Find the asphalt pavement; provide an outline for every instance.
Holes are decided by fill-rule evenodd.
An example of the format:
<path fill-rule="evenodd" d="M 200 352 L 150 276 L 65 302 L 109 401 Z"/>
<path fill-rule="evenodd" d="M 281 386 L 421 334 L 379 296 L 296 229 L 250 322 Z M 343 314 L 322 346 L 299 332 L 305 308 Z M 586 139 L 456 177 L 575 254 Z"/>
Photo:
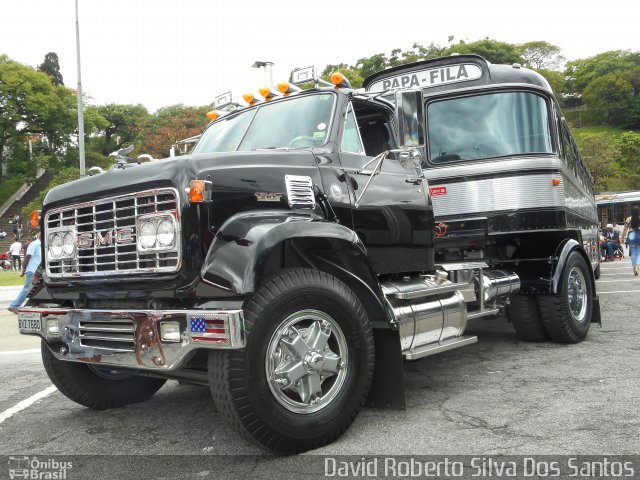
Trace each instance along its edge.
<path fill-rule="evenodd" d="M 504 318 L 474 320 L 467 332 L 478 336 L 478 343 L 413 362 L 405 362 L 406 411 L 364 408 L 349 430 L 332 444 L 295 458 L 265 457 L 265 453 L 239 436 L 216 415 L 208 389 L 169 382 L 150 401 L 108 411 L 93 411 L 73 403 L 52 387 L 40 362 L 39 339 L 17 334 L 17 317 L 6 310 L 0 311 L 0 455 L 76 460 L 76 455 L 99 455 L 99 457 L 84 457 L 84 474 L 77 467 L 66 478 L 223 478 L 210 464 L 221 458 L 236 458 L 237 465 L 251 464 L 253 475 L 244 473 L 243 478 L 262 478 L 262 472 L 296 472 L 301 479 L 308 473 L 311 479 L 324 458 L 353 454 L 357 459 L 376 455 L 503 456 L 503 455 L 636 455 L 640 453 L 640 277 L 634 276 L 628 259 L 602 264 L 602 275 L 596 284 L 601 301 L 603 327 L 593 324 L 585 341 L 572 345 L 519 342 Z M 307 464 L 311 470 L 300 475 L 299 458 L 315 458 Z M 122 462 L 116 459 L 132 455 L 147 462 Z M 115 474 L 125 468 L 132 476 Z M 104 471 L 104 465 L 113 465 L 114 471 Z M 250 457 L 221 457 L 225 455 L 251 455 Z M 170 467 L 180 465 L 179 474 Z"/>

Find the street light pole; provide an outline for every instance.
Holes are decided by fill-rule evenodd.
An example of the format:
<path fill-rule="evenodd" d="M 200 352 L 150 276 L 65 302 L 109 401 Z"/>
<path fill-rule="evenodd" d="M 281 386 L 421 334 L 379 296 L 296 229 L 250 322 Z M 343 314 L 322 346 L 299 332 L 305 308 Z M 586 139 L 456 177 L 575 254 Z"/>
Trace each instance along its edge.
<path fill-rule="evenodd" d="M 251 66 L 254 68 L 259 68 L 264 67 L 266 72 L 267 72 L 269 79 L 269 87 L 272 88 L 273 86 L 273 71 L 272 71 L 274 63 L 272 62 L 257 61 Z"/>
<path fill-rule="evenodd" d="M 80 47 L 80 45 L 78 11 L 78 0 L 75 0 L 76 33 L 77 61 L 77 75 L 78 81 L 77 92 L 78 114 L 78 126 L 79 148 L 80 170 L 80 176 L 85 177 L 85 156 L 84 133 L 83 108 L 83 97 L 81 79 Z"/>

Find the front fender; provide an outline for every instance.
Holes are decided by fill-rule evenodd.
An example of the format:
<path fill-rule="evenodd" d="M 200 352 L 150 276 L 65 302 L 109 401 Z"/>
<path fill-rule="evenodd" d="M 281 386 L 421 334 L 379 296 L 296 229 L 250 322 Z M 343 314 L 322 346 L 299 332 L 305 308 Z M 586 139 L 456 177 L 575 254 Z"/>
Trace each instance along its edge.
<path fill-rule="evenodd" d="M 220 228 L 211 245 L 201 269 L 201 276 L 204 282 L 240 295 L 254 292 L 256 288 L 257 274 L 273 249 L 287 239 L 306 238 L 310 237 L 341 240 L 347 242 L 365 254 L 364 247 L 355 233 L 347 227 L 327 221 L 318 215 L 310 212 L 288 211 L 262 211 L 237 214 L 229 218 Z"/>

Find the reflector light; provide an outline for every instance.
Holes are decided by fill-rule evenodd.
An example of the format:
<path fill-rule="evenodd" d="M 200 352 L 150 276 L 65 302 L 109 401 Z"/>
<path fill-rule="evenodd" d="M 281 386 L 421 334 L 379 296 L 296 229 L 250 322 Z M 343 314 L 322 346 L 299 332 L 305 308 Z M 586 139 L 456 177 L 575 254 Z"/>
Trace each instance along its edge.
<path fill-rule="evenodd" d="M 288 96 L 290 94 L 301 90 L 297 87 L 286 81 L 284 81 L 277 84 L 277 88 L 279 92 L 281 92 L 284 96 Z"/>
<path fill-rule="evenodd" d="M 290 86 L 289 82 L 288 82 L 284 81 L 286 82 L 281 82 L 277 84 L 277 86 L 278 90 L 282 93 L 288 93 Z"/>
<path fill-rule="evenodd" d="M 213 121 L 219 118 L 219 114 L 214 110 L 207 112 L 207 114 L 206 114 L 209 119 Z"/>
<path fill-rule="evenodd" d="M 253 105 L 255 102 L 255 98 L 253 94 L 249 92 L 250 93 L 247 93 L 243 94 L 243 98 L 249 105 Z"/>
<path fill-rule="evenodd" d="M 202 203 L 204 200 L 205 184 L 205 180 L 191 180 L 189 187 L 189 201 L 192 203 Z"/>
<path fill-rule="evenodd" d="M 559 186 L 561 183 L 561 179 L 556 179 L 558 178 L 552 180 L 553 187 L 554 186 Z"/>
<path fill-rule="evenodd" d="M 333 83 L 336 87 L 337 88 L 345 87 L 350 88 L 351 86 L 347 78 L 340 72 L 335 72 L 331 74 L 331 83 Z"/>
<path fill-rule="evenodd" d="M 267 100 L 273 97 L 273 94 L 268 86 L 264 87 L 259 88 L 259 93 Z"/>

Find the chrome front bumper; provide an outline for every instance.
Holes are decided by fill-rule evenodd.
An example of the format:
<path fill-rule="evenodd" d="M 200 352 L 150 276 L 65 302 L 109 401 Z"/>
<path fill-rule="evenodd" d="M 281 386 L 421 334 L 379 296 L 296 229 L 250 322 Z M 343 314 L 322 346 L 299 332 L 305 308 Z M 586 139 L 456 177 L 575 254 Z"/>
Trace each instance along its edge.
<path fill-rule="evenodd" d="M 200 349 L 236 349 L 245 347 L 243 310 L 96 310 L 22 307 L 18 315 L 20 333 L 41 336 L 57 359 L 146 370 L 172 370 L 180 367 L 193 351 Z"/>

